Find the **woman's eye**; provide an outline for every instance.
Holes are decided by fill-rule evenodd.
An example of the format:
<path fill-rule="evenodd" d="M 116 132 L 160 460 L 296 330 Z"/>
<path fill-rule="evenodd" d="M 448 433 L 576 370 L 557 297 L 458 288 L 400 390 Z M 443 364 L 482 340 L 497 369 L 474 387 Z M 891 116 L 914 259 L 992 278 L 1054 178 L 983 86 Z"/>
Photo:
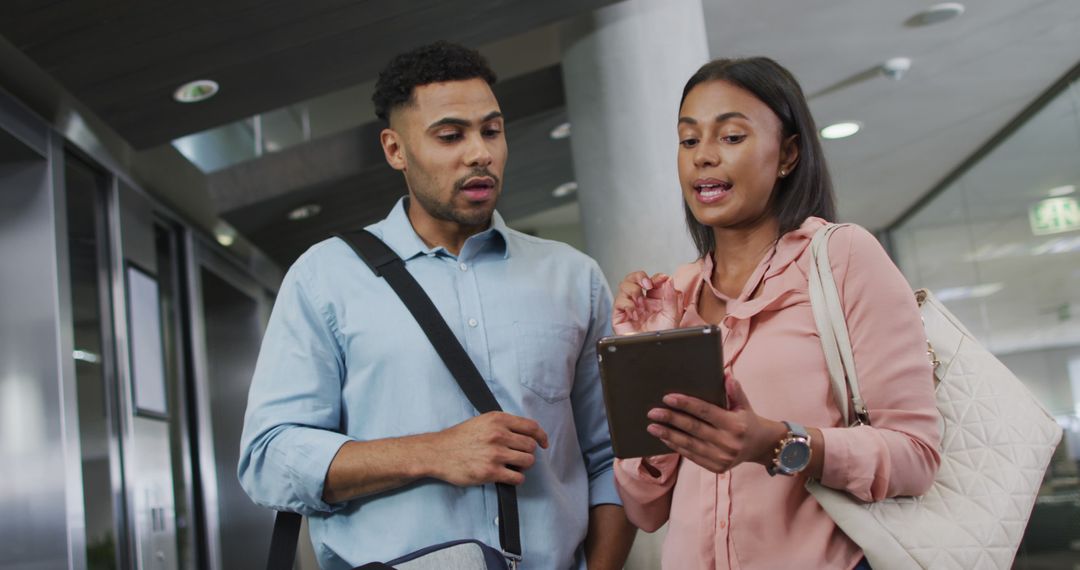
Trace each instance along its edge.
<path fill-rule="evenodd" d="M 679 144 L 685 148 L 693 148 L 698 143 L 698 139 L 694 138 L 687 138 L 680 140 Z"/>
<path fill-rule="evenodd" d="M 721 140 L 727 143 L 732 144 L 736 144 L 740 142 L 746 138 L 746 135 L 738 134 L 740 135 L 728 135 L 721 138 Z"/>

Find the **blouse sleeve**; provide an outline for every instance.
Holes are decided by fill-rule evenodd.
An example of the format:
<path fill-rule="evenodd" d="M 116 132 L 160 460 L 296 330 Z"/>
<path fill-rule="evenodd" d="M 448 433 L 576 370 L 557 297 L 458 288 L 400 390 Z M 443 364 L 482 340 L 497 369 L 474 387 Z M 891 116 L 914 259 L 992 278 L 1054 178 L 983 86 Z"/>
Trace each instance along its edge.
<path fill-rule="evenodd" d="M 829 244 L 830 259 L 840 292 L 852 346 L 860 390 L 870 414 L 870 426 L 822 428 L 824 444 L 823 485 L 848 492 L 862 501 L 875 501 L 894 496 L 920 495 L 930 488 L 940 463 L 939 449 L 941 438 L 931 367 L 926 353 L 926 337 L 914 295 L 906 280 L 874 237 L 864 229 L 852 226 L 834 232 Z"/>
<path fill-rule="evenodd" d="M 672 492 L 676 481 L 680 458 L 676 453 L 649 457 L 649 464 L 657 470 L 658 476 L 650 473 L 643 463 L 643 458 L 627 459 L 615 459 L 615 473 L 616 487 L 622 500 L 627 517 L 637 527 L 648 532 L 653 532 L 661 527 L 668 520 L 672 499 Z"/>

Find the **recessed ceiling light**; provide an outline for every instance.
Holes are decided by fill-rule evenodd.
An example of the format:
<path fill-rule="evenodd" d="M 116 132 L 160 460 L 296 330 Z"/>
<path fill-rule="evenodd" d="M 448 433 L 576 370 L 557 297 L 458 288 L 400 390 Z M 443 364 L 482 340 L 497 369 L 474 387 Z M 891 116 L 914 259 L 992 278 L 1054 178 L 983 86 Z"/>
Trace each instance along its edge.
<path fill-rule="evenodd" d="M 952 19 L 964 13 L 965 9 L 964 4 L 957 2 L 943 2 L 931 6 L 925 10 L 913 16 L 904 23 L 909 27 L 917 27 L 935 24 Z"/>
<path fill-rule="evenodd" d="M 230 247 L 235 242 L 237 235 L 236 230 L 226 223 L 220 220 L 215 226 L 214 231 L 216 241 L 221 245 L 225 247 Z"/>
<path fill-rule="evenodd" d="M 181 85 L 174 93 L 174 98 L 177 102 L 184 103 L 195 103 L 204 101 L 214 96 L 220 89 L 218 83 L 212 80 L 206 79 L 199 79 Z"/>
<path fill-rule="evenodd" d="M 571 126 L 569 122 L 565 122 L 553 128 L 550 132 L 550 137 L 555 140 L 559 140 L 564 139 L 569 137 L 571 133 Z"/>
<path fill-rule="evenodd" d="M 1048 191 L 1048 195 L 1051 197 L 1058 197 L 1067 195 L 1075 193 L 1076 189 L 1074 185 L 1067 185 L 1054 188 Z"/>
<path fill-rule="evenodd" d="M 861 123 L 853 121 L 836 122 L 823 128 L 820 131 L 822 138 L 832 140 L 847 138 L 857 133 L 861 128 Z"/>
<path fill-rule="evenodd" d="M 297 221 L 311 218 L 318 215 L 321 211 L 321 206 L 317 204 L 307 204 L 291 211 L 287 214 L 287 218 L 291 221 Z"/>
<path fill-rule="evenodd" d="M 577 191 L 578 185 L 575 181 L 572 181 L 561 184 L 552 191 L 552 196 L 556 198 L 562 198 L 570 195 Z"/>

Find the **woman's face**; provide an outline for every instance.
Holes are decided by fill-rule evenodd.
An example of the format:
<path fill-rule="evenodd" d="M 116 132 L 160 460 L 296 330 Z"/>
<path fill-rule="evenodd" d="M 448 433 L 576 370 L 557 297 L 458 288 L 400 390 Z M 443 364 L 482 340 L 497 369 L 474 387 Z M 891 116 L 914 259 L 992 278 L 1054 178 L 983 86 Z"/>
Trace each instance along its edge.
<path fill-rule="evenodd" d="M 796 135 L 783 139 L 780 119 L 762 102 L 749 92 L 722 80 L 713 80 L 696 85 L 688 94 L 680 110 L 678 126 L 679 141 L 678 168 L 684 198 L 699 223 L 716 228 L 735 228 L 752 227 L 775 218 L 769 207 L 770 198 L 783 169 L 788 174 L 797 159 Z"/>

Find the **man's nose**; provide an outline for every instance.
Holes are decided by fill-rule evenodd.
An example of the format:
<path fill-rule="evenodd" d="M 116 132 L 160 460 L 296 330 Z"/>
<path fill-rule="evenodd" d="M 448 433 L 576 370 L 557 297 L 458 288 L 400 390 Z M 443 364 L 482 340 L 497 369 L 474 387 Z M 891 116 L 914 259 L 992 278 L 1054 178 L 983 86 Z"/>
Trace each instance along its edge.
<path fill-rule="evenodd" d="M 466 157 L 467 166 L 478 167 L 485 167 L 491 164 L 493 160 L 493 156 L 485 140 L 480 136 L 474 136 L 469 138 L 469 145 Z"/>

